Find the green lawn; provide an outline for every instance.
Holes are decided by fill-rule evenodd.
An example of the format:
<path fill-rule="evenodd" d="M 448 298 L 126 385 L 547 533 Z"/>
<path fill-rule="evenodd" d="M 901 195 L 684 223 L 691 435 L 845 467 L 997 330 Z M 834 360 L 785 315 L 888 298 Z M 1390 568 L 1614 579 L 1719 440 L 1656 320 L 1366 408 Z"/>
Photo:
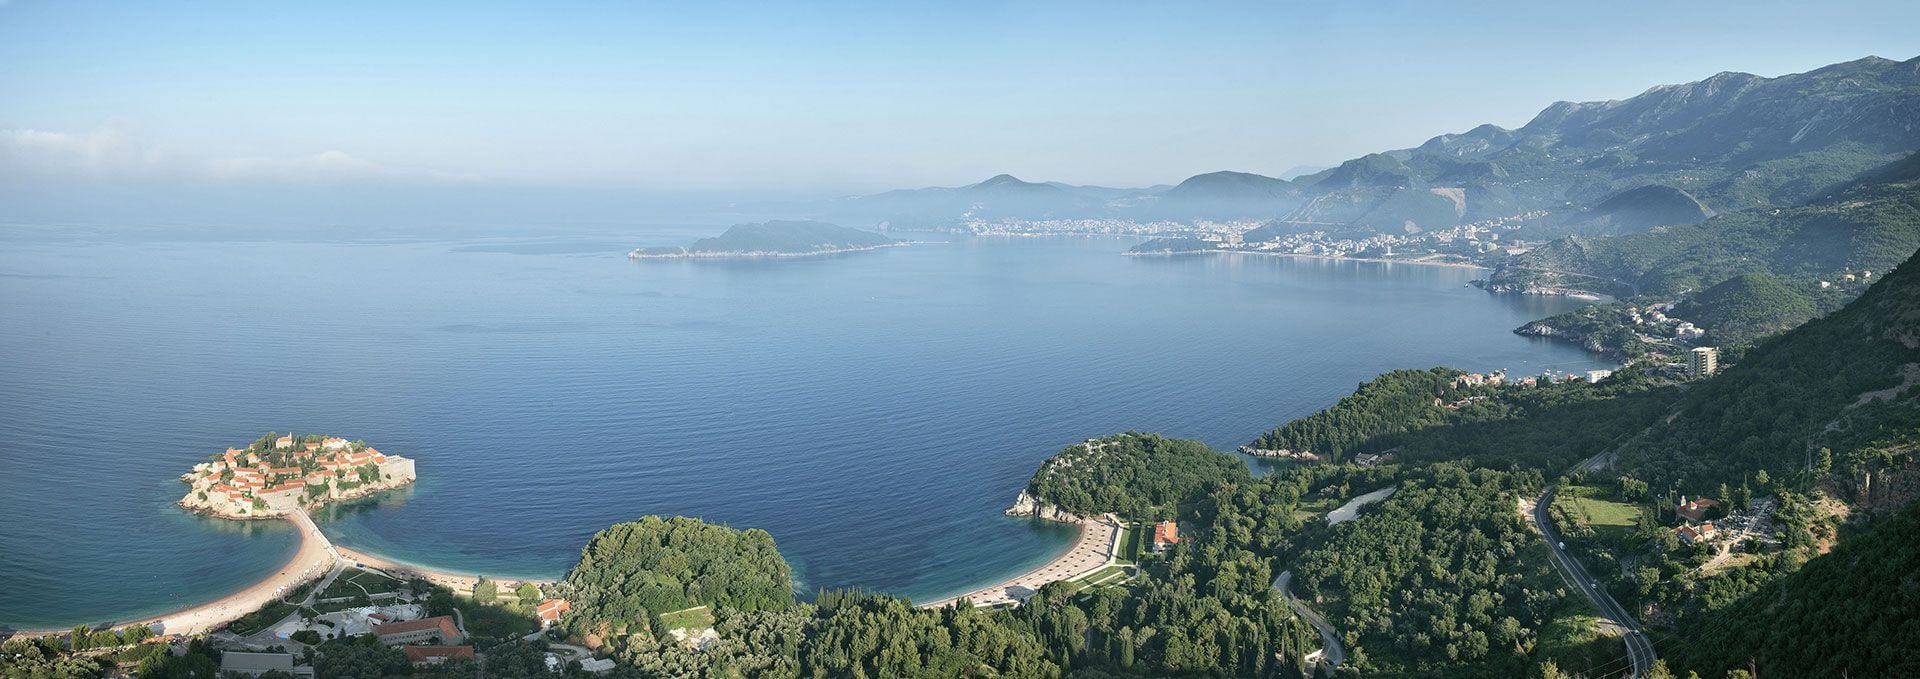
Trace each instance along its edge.
<path fill-rule="evenodd" d="M 1591 486 L 1566 486 L 1555 496 L 1554 506 L 1576 521 L 1595 528 L 1608 527 L 1631 529 L 1637 524 L 1641 511 L 1637 506 L 1605 498 L 1607 492 Z"/>
<path fill-rule="evenodd" d="M 275 600 L 255 611 L 247 614 L 229 624 L 228 630 L 242 636 L 251 635 L 285 618 L 297 610 L 295 605 L 282 601 Z"/>
<path fill-rule="evenodd" d="M 1076 581 L 1091 584 L 1098 584 L 1107 581 L 1117 574 L 1124 575 L 1128 570 L 1125 566 L 1119 565 L 1112 565 L 1075 579 Z"/>
<path fill-rule="evenodd" d="M 682 629 L 696 630 L 711 627 L 714 620 L 707 605 L 683 610 L 660 614 L 661 625 L 667 630 Z"/>
<path fill-rule="evenodd" d="M 404 585 L 398 580 L 375 573 L 356 568 L 348 568 L 321 593 L 320 598 L 327 599 L 356 596 L 364 594 L 376 594 L 397 591 Z"/>
<path fill-rule="evenodd" d="M 1137 562 L 1142 554 L 1144 537 L 1148 532 L 1147 524 L 1141 523 L 1126 524 L 1120 539 L 1121 546 L 1118 560 L 1127 563 Z"/>

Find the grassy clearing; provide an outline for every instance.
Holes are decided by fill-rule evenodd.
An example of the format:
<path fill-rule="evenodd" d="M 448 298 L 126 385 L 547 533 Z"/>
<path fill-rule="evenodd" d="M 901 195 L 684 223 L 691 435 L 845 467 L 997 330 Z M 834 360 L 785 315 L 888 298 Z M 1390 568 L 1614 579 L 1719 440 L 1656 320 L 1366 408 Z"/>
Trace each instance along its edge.
<path fill-rule="evenodd" d="M 320 599 L 329 599 L 386 593 L 398 591 L 403 585 L 401 581 L 376 573 L 356 568 L 346 568 L 320 595 Z"/>
<path fill-rule="evenodd" d="M 667 630 L 678 629 L 696 630 L 711 627 L 714 621 L 709 608 L 705 605 L 673 612 L 660 614 L 661 625 Z"/>
<path fill-rule="evenodd" d="M 1607 493 L 1601 489 L 1589 486 L 1566 486 L 1554 498 L 1554 506 L 1576 521 L 1596 529 L 1606 528 L 1631 529 L 1636 526 L 1642 510 L 1634 505 L 1607 498 Z"/>
<path fill-rule="evenodd" d="M 352 582 L 364 588 L 370 594 L 378 594 L 398 591 L 403 585 L 402 581 L 383 575 L 367 571 L 361 571 L 351 578 Z"/>

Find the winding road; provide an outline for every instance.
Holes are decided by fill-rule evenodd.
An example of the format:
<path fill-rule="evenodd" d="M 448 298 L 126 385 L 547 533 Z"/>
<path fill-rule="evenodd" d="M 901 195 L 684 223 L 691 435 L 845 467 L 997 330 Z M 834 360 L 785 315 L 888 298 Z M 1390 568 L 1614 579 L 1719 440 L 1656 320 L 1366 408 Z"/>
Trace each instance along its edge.
<path fill-rule="evenodd" d="M 1322 639 L 1326 662 L 1329 667 L 1336 667 L 1345 661 L 1345 653 L 1334 628 L 1322 617 L 1313 611 L 1291 593 L 1289 584 L 1293 573 L 1289 570 L 1278 575 L 1271 585 L 1286 596 L 1292 609 L 1316 628 Z"/>
<path fill-rule="evenodd" d="M 1535 503 L 1531 518 L 1546 541 L 1548 547 L 1561 571 L 1580 589 L 1601 614 L 1627 630 L 1624 640 L 1632 667 L 1632 678 L 1646 677 L 1657 657 L 1655 648 L 1632 615 L 1606 592 L 1578 561 L 1566 552 L 1548 514 L 1556 489 L 1549 486 Z"/>

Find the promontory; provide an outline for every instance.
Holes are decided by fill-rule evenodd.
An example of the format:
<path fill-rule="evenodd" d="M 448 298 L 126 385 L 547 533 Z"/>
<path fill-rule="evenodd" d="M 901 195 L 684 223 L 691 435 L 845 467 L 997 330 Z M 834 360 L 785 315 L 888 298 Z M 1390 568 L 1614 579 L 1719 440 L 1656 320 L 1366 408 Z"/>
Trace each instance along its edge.
<path fill-rule="evenodd" d="M 902 245 L 906 243 L 877 233 L 816 221 L 771 221 L 762 223 L 736 224 L 718 236 L 700 239 L 685 247 L 642 247 L 629 252 L 629 259 L 710 258 L 730 258 L 821 255 L 869 250 Z"/>

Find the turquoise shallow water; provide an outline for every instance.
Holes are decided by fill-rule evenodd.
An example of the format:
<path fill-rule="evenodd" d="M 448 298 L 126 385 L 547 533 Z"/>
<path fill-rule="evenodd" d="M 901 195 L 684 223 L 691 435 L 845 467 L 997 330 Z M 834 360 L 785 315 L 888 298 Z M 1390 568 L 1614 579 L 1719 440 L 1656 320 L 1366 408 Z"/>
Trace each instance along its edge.
<path fill-rule="evenodd" d="M 1472 270 L 1264 257 L 1127 258 L 1125 239 L 964 239 L 827 259 L 736 262 L 629 262 L 619 253 L 656 235 L 599 234 L 573 239 L 366 243 L 301 242 L 12 241 L 0 254 L 0 521 L 0 624 L 26 628 L 125 620 L 217 596 L 262 575 L 292 552 L 291 534 L 278 525 L 245 526 L 188 516 L 170 504 L 185 488 L 174 478 L 206 455 L 271 430 L 343 434 L 420 461 L 415 488 L 319 517 L 339 542 L 430 566 L 521 575 L 560 575 L 595 529 L 648 513 L 683 514 L 772 532 L 806 588 L 858 586 L 930 600 L 1009 577 L 1064 548 L 1071 531 L 1001 516 L 1038 462 L 1071 442 L 1128 429 L 1199 438 L 1229 450 L 1265 429 L 1329 404 L 1368 377 L 1399 366 L 1582 370 L 1596 363 L 1575 349 L 1511 335 L 1512 326 L 1577 305 L 1564 299 L 1493 297 L 1466 286 Z"/>

